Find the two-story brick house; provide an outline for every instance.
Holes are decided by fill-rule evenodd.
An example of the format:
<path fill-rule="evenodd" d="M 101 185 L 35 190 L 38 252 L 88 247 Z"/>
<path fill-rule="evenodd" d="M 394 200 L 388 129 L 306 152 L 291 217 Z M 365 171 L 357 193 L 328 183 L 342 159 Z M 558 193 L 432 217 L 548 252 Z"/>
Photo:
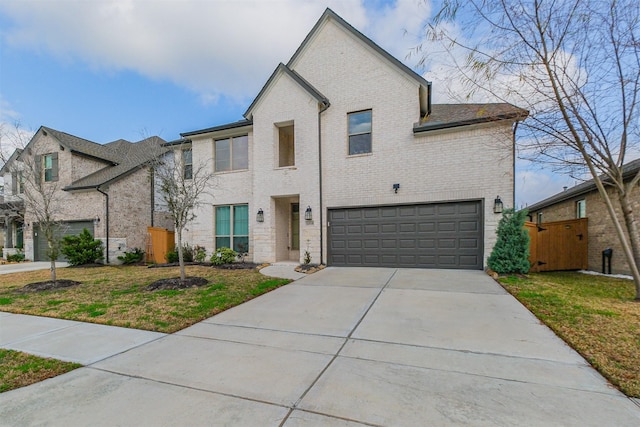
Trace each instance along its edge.
<path fill-rule="evenodd" d="M 104 240 L 108 262 L 117 262 L 117 256 L 127 250 L 136 247 L 145 249 L 147 242 L 147 226 L 154 225 L 155 193 L 148 163 L 151 159 L 167 150 L 163 147 L 166 142 L 158 137 L 153 137 L 134 143 L 123 140 L 100 144 L 46 127 L 40 127 L 24 149 L 13 161 L 14 166 L 5 170 L 5 181 L 16 187 L 15 174 L 22 170 L 24 183 L 17 192 L 24 201 L 22 236 L 26 259 L 46 260 L 47 243 L 39 228 L 38 218 L 34 211 L 39 201 L 29 194 L 29 178 L 42 184 L 59 235 L 76 234 L 87 228 L 95 237 Z"/>
<path fill-rule="evenodd" d="M 3 179 L 4 185 L 4 193 L 0 200 L 0 228 L 2 231 L 2 237 L 0 244 L 3 248 L 3 257 L 5 258 L 10 255 L 14 255 L 18 250 L 22 250 L 24 245 L 23 234 L 24 201 L 22 196 L 24 189 L 23 175 L 17 159 L 23 151 L 17 148 L 7 160 L 0 169 L 0 175 Z"/>
<path fill-rule="evenodd" d="M 494 213 L 494 201 L 498 195 L 506 206 L 513 206 L 514 180 L 514 123 L 525 118 L 527 112 L 508 104 L 431 105 L 432 85 L 359 32 L 328 8 L 286 65 L 280 63 L 240 121 L 181 134 L 189 143 L 192 164 L 205 164 L 216 174 L 216 184 L 185 236 L 187 241 L 210 249 L 226 245 L 248 253 L 253 262 L 302 261 L 307 250 L 313 262 L 339 266 L 383 266 L 481 269 L 493 246 L 499 214 Z"/>

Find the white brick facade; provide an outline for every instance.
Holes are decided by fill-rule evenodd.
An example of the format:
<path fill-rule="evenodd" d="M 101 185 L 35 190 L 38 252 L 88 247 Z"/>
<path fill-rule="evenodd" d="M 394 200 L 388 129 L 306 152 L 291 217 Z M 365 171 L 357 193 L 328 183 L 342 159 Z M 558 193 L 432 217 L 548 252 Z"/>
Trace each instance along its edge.
<path fill-rule="evenodd" d="M 493 200 L 499 195 L 507 207 L 512 207 L 514 186 L 512 120 L 498 120 L 466 124 L 446 129 L 414 133 L 414 129 L 427 105 L 420 100 L 425 86 L 333 15 L 326 13 L 287 66 L 280 65 L 247 113 L 246 127 L 221 127 L 189 134 L 192 141 L 194 164 L 203 160 L 213 169 L 214 141 L 230 135 L 249 134 L 249 170 L 216 174 L 216 185 L 185 237 L 187 241 L 204 246 L 211 252 L 215 245 L 214 205 L 249 204 L 250 258 L 255 262 L 271 262 L 289 259 L 302 262 L 305 249 L 309 250 L 313 263 L 327 260 L 327 210 L 333 208 L 472 200 L 484 201 L 484 258 L 488 257 L 495 241 L 495 230 L 500 216 L 493 213 Z M 372 110 L 372 153 L 348 156 L 348 112 Z M 295 166 L 278 167 L 278 124 L 294 125 Z M 287 250 L 290 239 L 292 217 L 288 205 L 298 202 L 300 209 L 299 233 L 300 252 Z M 304 211 L 309 205 L 313 212 L 313 222 L 304 221 Z M 329 100 L 331 106 L 322 105 L 314 90 Z M 264 223 L 256 222 L 257 209 L 264 210 Z M 394 192 L 393 184 L 400 184 L 399 192 Z"/>

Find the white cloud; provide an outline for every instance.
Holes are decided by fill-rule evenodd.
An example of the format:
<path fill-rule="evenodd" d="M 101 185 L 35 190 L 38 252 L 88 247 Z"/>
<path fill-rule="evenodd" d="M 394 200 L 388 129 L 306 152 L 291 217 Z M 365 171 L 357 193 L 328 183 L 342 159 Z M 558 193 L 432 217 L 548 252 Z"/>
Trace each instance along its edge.
<path fill-rule="evenodd" d="M 400 0 L 377 11 L 367 11 L 367 5 L 357 1 L 325 0 L 233 1 L 172 0 L 161 1 L 143 0 L 67 0 L 47 2 L 30 0 L 0 2 L 0 10 L 11 22 L 3 31 L 3 37 L 9 46 L 40 51 L 54 55 L 61 60 L 86 64 L 98 72 L 132 70 L 150 78 L 170 81 L 199 93 L 203 102 L 215 102 L 220 96 L 240 100 L 255 95 L 279 62 L 287 62 L 326 7 L 330 7 L 355 27 L 379 40 L 395 54 L 405 54 L 414 43 L 403 36 L 403 29 L 418 32 L 420 23 L 420 0 Z"/>

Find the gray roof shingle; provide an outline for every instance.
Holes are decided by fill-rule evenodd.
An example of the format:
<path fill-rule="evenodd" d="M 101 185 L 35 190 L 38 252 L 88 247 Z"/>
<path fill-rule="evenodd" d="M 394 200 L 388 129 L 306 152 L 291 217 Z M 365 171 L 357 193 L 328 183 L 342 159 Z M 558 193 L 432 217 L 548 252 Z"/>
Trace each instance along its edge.
<path fill-rule="evenodd" d="M 414 133 L 443 129 L 502 120 L 522 120 L 526 118 L 529 113 L 525 110 L 508 103 L 485 103 L 483 104 L 432 104 L 432 108 L 431 113 L 414 126 Z"/>

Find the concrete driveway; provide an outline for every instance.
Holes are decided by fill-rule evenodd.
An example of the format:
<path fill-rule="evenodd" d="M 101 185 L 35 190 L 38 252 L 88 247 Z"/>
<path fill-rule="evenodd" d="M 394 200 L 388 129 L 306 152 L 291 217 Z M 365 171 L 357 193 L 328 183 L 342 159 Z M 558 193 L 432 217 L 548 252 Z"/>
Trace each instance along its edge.
<path fill-rule="evenodd" d="M 498 426 L 640 426 L 640 407 L 610 386 L 599 374 L 482 271 L 461 271 L 357 268 L 328 268 L 191 327 L 153 340 L 59 377 L 25 388 L 0 394 L 0 425 L 137 425 L 322 426 L 450 426 L 455 425 Z M 91 338 L 83 338 L 84 345 L 91 346 Z"/>
<path fill-rule="evenodd" d="M 8 274 L 22 272 L 41 270 L 49 270 L 51 265 L 49 261 L 44 262 L 42 261 L 37 262 L 24 262 L 12 264 L 4 264 L 0 265 L 0 275 L 4 274 Z M 64 262 L 56 262 L 56 268 L 63 268 L 68 266 L 68 263 Z"/>

